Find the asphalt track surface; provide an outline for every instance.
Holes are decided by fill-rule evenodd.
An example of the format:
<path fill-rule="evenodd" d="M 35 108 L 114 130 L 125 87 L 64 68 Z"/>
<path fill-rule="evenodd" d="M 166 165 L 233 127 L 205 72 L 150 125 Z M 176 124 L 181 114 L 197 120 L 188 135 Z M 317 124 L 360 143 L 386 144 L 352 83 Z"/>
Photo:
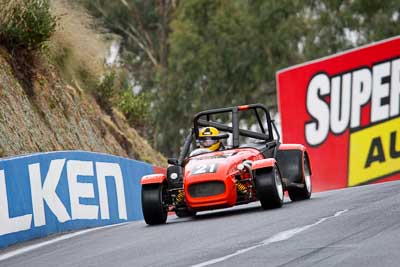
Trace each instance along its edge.
<path fill-rule="evenodd" d="M 184 219 L 171 216 L 166 225 L 149 227 L 142 221 L 94 231 L 46 246 L 0 261 L 0 266 L 12 267 L 17 266 L 183 266 L 341 266 L 400 266 L 400 181 L 381 184 L 364 186 L 314 194 L 310 200 L 293 203 L 289 201 L 280 209 L 263 211 L 258 203 L 240 206 L 231 209 L 202 213 L 194 218 Z M 1 255 L 15 248 L 0 252 Z"/>

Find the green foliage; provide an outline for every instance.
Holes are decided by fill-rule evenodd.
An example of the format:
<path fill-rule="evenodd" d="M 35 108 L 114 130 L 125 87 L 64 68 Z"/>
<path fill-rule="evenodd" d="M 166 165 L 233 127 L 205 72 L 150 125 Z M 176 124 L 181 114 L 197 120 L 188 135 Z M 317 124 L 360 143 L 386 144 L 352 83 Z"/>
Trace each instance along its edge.
<path fill-rule="evenodd" d="M 101 82 L 96 86 L 92 92 L 97 102 L 108 114 L 112 114 L 112 102 L 113 98 L 117 91 L 117 85 L 116 80 L 117 76 L 115 72 L 113 71 L 104 76 Z"/>
<path fill-rule="evenodd" d="M 313 59 L 335 53 L 371 42 L 377 41 L 400 34 L 400 25 L 399 20 L 400 4 L 400 0 L 387 0 L 383 1 L 377 0 L 357 0 L 351 1 L 329 0 L 313 0 L 304 4 L 304 11 L 301 18 L 305 22 L 305 26 L 303 36 L 303 56 L 302 61 Z"/>
<path fill-rule="evenodd" d="M 16 0 L 14 1 L 0 0 L 1 9 L 0 12 L 0 42 L 10 49 L 14 49 L 18 48 L 23 49 L 32 50 L 44 47 L 46 40 L 47 42 L 54 32 L 57 25 L 57 18 L 50 13 L 48 0 Z"/>
<path fill-rule="evenodd" d="M 126 117 L 130 125 L 141 130 L 149 122 L 150 118 L 149 108 L 150 106 L 150 96 L 144 92 L 141 92 L 137 94 L 134 94 L 129 76 L 126 72 L 122 71 L 118 72 L 112 71 L 104 76 L 102 80 L 95 88 L 92 92 L 97 102 L 108 114 L 112 115 L 112 108 L 115 107 L 119 109 Z"/>
<path fill-rule="evenodd" d="M 149 91 L 159 86 L 158 80 L 161 79 L 159 75 L 161 70 L 166 68 L 168 27 L 168 21 L 164 21 L 165 16 L 172 10 L 171 4 L 167 1 L 149 0 L 117 0 L 113 1 L 101 0 L 75 0 L 85 6 L 91 15 L 101 18 L 104 26 L 122 37 L 123 41 L 123 45 L 121 51 L 122 60 L 126 69 L 135 77 L 135 79 L 145 91 Z"/>
<path fill-rule="evenodd" d="M 302 25 L 295 20 L 300 8 L 291 1 L 235 1 L 213 0 L 191 0 L 182 2 L 178 10 L 177 15 L 171 26 L 169 63 L 168 76 L 169 88 L 174 88 L 163 95 L 159 109 L 156 113 L 160 116 L 157 120 L 162 125 L 161 129 L 170 129 L 166 124 L 172 120 L 177 129 L 189 129 L 193 113 L 203 109 L 260 102 L 276 107 L 275 98 L 265 96 L 268 90 L 274 92 L 274 85 L 273 81 L 275 72 L 278 68 L 297 62 L 299 55 L 294 49 L 301 36 Z M 174 154 L 178 153 L 179 144 L 183 138 L 176 129 L 171 135 L 164 133 L 160 137 L 160 146 L 162 150 Z"/>
<path fill-rule="evenodd" d="M 119 110 L 124 114 L 128 121 L 130 125 L 141 128 L 147 123 L 150 118 L 149 115 L 149 109 L 150 103 L 148 95 L 144 93 L 134 94 L 131 88 L 129 87 L 123 91 L 119 97 L 118 106 Z"/>

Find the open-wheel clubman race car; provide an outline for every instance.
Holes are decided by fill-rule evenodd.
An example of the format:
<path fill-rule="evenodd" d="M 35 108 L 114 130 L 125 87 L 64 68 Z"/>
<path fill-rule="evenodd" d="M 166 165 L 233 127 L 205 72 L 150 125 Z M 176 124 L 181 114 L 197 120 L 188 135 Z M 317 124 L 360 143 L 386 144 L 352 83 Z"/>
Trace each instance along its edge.
<path fill-rule="evenodd" d="M 288 191 L 289 198 L 293 201 L 309 199 L 311 195 L 311 167 L 309 158 L 305 147 L 300 144 L 281 144 L 279 134 L 267 108 L 260 104 L 247 105 L 208 110 L 195 114 L 192 131 L 185 140 L 179 159 L 172 158 L 168 159 L 169 166 L 166 175 L 160 174 L 147 175 L 141 179 L 142 189 L 142 209 L 145 221 L 148 225 L 162 224 L 166 222 L 169 211 L 174 211 L 178 217 L 184 217 L 193 216 L 199 211 L 209 210 L 230 207 L 255 201 L 260 201 L 262 208 L 267 209 L 279 208 L 283 205 L 284 192 Z"/>

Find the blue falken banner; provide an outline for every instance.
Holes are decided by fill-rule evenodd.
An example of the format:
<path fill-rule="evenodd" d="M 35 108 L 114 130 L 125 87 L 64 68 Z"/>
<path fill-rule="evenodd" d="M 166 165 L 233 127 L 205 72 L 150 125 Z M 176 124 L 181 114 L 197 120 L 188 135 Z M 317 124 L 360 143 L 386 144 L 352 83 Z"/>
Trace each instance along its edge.
<path fill-rule="evenodd" d="M 12 244 L 37 238 L 60 232 L 107 225 L 142 219 L 140 188 L 140 180 L 143 175 L 152 174 L 154 170 L 152 165 L 142 162 L 105 154 L 77 151 L 64 151 L 60 152 L 41 153 L 11 158 L 0 159 L 0 249 Z"/>

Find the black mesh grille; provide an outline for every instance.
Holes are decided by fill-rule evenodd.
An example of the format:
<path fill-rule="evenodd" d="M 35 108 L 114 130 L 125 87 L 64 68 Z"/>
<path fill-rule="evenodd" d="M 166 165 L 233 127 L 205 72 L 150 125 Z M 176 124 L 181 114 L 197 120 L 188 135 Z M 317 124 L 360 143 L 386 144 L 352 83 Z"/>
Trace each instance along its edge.
<path fill-rule="evenodd" d="M 193 184 L 189 186 L 189 194 L 193 197 L 202 197 L 213 196 L 221 194 L 225 192 L 225 186 L 223 182 L 217 181 L 210 181 L 212 182 L 208 182 Z"/>

